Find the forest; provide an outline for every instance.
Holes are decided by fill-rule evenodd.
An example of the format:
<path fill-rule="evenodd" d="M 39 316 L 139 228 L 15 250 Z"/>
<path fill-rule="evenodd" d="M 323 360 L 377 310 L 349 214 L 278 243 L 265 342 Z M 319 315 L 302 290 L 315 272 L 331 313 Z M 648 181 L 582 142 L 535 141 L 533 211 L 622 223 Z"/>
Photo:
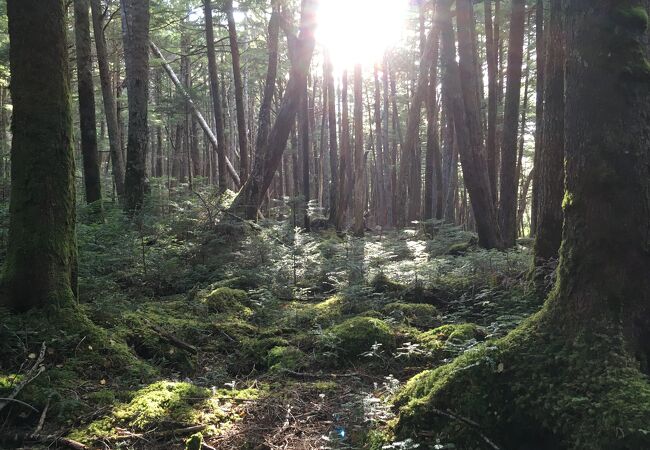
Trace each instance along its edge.
<path fill-rule="evenodd" d="M 650 0 L 0 0 L 0 449 L 369 450 L 645 450 L 650 443 Z"/>

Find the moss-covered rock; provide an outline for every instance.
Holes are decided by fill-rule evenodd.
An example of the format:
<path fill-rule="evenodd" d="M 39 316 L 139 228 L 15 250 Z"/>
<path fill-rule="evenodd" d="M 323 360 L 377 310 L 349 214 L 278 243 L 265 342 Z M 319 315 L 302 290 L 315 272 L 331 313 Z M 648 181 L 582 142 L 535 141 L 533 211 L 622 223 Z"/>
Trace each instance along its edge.
<path fill-rule="evenodd" d="M 616 338 L 616 333 L 592 331 L 575 334 L 561 332 L 542 316 L 537 315 L 502 340 L 482 345 L 466 352 L 450 364 L 421 373 L 409 381 L 395 401 L 401 410 L 395 432 L 400 439 L 413 438 L 425 449 L 434 449 L 437 441 L 452 442 L 459 448 L 483 448 L 486 436 L 501 448 L 574 449 L 630 449 L 650 448 L 650 435 L 646 429 L 650 419 L 650 383 L 638 369 L 638 365 L 622 351 L 622 339 Z M 468 425 L 467 419 L 476 422 L 478 426 Z"/>
<path fill-rule="evenodd" d="M 233 314 L 247 317 L 251 315 L 252 312 L 248 304 L 248 298 L 246 292 L 241 290 L 228 288 L 229 287 L 220 287 L 211 292 L 205 299 L 205 302 L 212 313 Z"/>
<path fill-rule="evenodd" d="M 267 353 L 267 365 L 271 371 L 280 371 L 283 369 L 295 371 L 302 368 L 307 365 L 307 355 L 298 348 L 291 346 L 275 346 Z"/>
<path fill-rule="evenodd" d="M 437 309 L 433 305 L 420 303 L 407 303 L 395 302 L 389 304 L 384 307 L 384 312 L 390 316 L 398 320 L 403 321 L 407 324 L 418 328 L 429 329 L 440 325 L 441 323 Z"/>
<path fill-rule="evenodd" d="M 354 317 L 330 328 L 326 334 L 330 336 L 335 340 L 337 348 L 337 353 L 344 358 L 354 358 L 366 352 L 370 351 L 375 343 L 382 344 L 382 350 L 390 352 L 396 348 L 396 343 L 394 334 L 390 326 L 385 322 L 379 319 L 368 317 Z"/>

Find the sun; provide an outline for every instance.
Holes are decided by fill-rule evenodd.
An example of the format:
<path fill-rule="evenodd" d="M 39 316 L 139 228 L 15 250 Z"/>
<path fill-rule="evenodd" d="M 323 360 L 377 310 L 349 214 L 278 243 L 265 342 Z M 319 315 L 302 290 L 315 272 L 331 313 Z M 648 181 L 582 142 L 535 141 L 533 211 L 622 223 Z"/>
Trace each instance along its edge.
<path fill-rule="evenodd" d="M 403 37 L 409 6 L 409 0 L 321 0 L 318 12 L 318 27 L 316 33 L 317 41 L 330 52 L 334 64 L 337 69 L 344 69 L 356 64 L 366 66 L 371 65 L 381 60 L 386 50 L 396 45 Z"/>

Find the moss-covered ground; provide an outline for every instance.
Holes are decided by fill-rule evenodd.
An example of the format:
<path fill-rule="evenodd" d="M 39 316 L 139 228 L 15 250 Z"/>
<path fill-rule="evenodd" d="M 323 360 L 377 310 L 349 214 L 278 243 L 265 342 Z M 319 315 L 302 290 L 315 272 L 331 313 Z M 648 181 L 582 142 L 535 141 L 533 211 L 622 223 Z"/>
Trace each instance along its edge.
<path fill-rule="evenodd" d="M 400 435 L 393 437 L 396 393 L 401 404 L 410 404 L 405 392 L 422 389 L 414 381 L 402 388 L 412 376 L 457 358 L 475 358 L 476 352 L 488 352 L 482 343 L 505 335 L 539 307 L 525 280 L 530 258 L 526 247 L 507 253 L 479 251 L 472 234 L 447 225 L 369 235 L 359 240 L 329 230 L 307 234 L 296 229 L 290 221 L 265 221 L 255 225 L 236 221 L 209 222 L 205 205 L 189 199 L 163 207 L 154 205 L 134 225 L 108 204 L 105 224 L 79 225 L 81 305 L 74 311 L 35 311 L 19 317 L 0 310 L 0 398 L 9 396 L 23 380 L 44 343 L 46 350 L 38 375 L 19 391 L 16 400 L 0 410 L 0 448 L 55 448 L 63 437 L 93 448 L 217 448 L 222 449 L 409 448 Z M 0 211 L 1 232 L 7 211 Z M 418 377 L 428 381 L 428 371 Z"/>

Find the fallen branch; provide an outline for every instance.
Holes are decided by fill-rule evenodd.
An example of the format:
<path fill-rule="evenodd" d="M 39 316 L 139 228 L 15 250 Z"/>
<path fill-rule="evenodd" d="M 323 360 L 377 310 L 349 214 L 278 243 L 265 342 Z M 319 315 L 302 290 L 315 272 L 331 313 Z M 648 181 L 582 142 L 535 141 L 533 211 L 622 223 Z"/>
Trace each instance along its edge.
<path fill-rule="evenodd" d="M 151 329 L 163 339 L 169 343 L 176 347 L 194 354 L 198 354 L 198 349 L 194 346 L 183 341 L 170 333 L 151 323 L 148 323 Z"/>
<path fill-rule="evenodd" d="M 483 433 L 479 424 L 475 422 L 470 419 L 460 416 L 448 410 L 444 411 L 434 408 L 432 408 L 431 411 L 442 416 L 450 418 L 456 420 L 469 426 L 475 429 L 477 433 L 492 449 L 497 450 L 501 449 Z"/>
<path fill-rule="evenodd" d="M 31 368 L 27 372 L 22 380 L 8 397 L 0 399 L 0 411 L 11 402 L 18 403 L 28 407 L 38 412 L 35 408 L 21 401 L 15 399 L 22 389 L 40 375 L 46 368 L 40 364 L 44 361 L 46 347 L 44 342 L 43 342 L 38 356 Z"/>
<path fill-rule="evenodd" d="M 216 148 L 218 147 L 217 139 L 208 125 L 205 119 L 195 104 L 190 95 L 183 86 L 171 67 L 162 54 L 159 48 L 152 42 L 150 42 L 150 47 L 153 53 L 160 61 L 165 71 L 173 83 L 183 96 L 185 98 L 191 112 L 194 116 L 205 133 L 212 145 Z M 237 172 L 228 158 L 224 155 L 227 170 L 237 187 L 241 187 L 241 181 Z"/>

